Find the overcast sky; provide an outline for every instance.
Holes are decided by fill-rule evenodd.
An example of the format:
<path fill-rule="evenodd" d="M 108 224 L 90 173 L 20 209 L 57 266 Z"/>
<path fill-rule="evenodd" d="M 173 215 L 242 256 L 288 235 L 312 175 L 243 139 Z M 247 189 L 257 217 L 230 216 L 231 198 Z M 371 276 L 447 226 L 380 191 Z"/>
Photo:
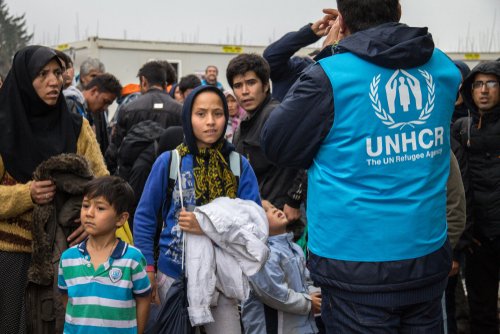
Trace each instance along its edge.
<path fill-rule="evenodd" d="M 18 15 L 25 13 L 29 32 L 34 32 L 34 43 L 52 45 L 84 39 L 90 36 L 98 36 L 103 38 L 130 39 L 161 41 L 262 45 L 267 45 L 289 31 L 296 30 L 308 22 L 314 21 L 322 16 L 321 9 L 336 6 L 335 0 L 231 0 L 217 0 L 213 1 L 193 0 L 173 1 L 165 0 L 5 0 L 11 14 Z M 401 22 L 416 26 L 427 26 L 434 37 L 437 46 L 445 51 L 478 52 L 500 52 L 500 0 L 401 0 L 403 14 Z"/>

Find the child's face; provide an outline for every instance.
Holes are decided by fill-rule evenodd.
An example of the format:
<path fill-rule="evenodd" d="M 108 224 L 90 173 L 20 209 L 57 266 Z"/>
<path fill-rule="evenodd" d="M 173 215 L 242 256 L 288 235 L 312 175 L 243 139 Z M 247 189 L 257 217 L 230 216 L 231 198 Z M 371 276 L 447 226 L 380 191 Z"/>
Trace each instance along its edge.
<path fill-rule="evenodd" d="M 92 236 L 102 236 L 110 234 L 114 234 L 116 229 L 124 224 L 128 217 L 128 215 L 124 213 L 119 216 L 114 208 L 104 197 L 100 196 L 93 198 L 88 198 L 86 195 L 83 200 L 80 215 L 81 223 L 88 234 Z"/>
<path fill-rule="evenodd" d="M 237 115 L 238 113 L 238 105 L 235 98 L 233 96 L 229 95 L 227 95 L 226 98 L 228 106 L 229 116 L 233 117 Z"/>
<path fill-rule="evenodd" d="M 197 95 L 193 104 L 191 118 L 193 132 L 197 142 L 198 148 L 204 148 L 209 147 L 215 143 L 221 138 L 225 125 L 226 121 L 223 107 L 223 103 L 220 97 L 215 92 L 206 91 Z"/>
<path fill-rule="evenodd" d="M 288 224 L 288 221 L 284 212 L 278 209 L 272 205 L 269 201 L 263 200 L 262 205 L 266 213 L 267 218 L 269 222 L 270 231 L 278 229 L 285 229 L 287 224 Z"/>

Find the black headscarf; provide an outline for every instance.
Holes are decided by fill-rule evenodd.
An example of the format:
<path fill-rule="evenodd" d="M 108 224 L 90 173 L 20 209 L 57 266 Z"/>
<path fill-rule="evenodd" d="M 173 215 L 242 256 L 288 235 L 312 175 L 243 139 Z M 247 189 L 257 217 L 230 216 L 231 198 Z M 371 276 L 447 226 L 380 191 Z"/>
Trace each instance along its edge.
<path fill-rule="evenodd" d="M 50 107 L 38 95 L 33 86 L 33 82 L 37 75 L 44 66 L 54 59 L 61 64 L 54 50 L 43 46 L 29 46 L 20 50 L 15 54 L 12 67 L 8 74 L 0 91 L 0 124 L 2 128 L 0 132 L 0 154 L 6 170 L 16 181 L 24 183 L 32 179 L 32 174 L 40 163 L 53 156 L 63 153 L 76 153 L 76 147 L 82 124 L 81 116 L 72 114 L 68 111 L 65 99 L 62 93 L 62 89 L 55 105 Z"/>

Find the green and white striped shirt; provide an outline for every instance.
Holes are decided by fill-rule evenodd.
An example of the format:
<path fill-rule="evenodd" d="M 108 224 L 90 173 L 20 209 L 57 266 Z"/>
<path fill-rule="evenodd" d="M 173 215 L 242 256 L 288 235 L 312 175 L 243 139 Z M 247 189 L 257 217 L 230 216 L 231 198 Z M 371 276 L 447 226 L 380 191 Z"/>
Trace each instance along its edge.
<path fill-rule="evenodd" d="M 146 260 L 138 249 L 120 240 L 118 244 L 108 260 L 95 270 L 90 260 L 90 256 L 86 247 L 86 241 L 68 249 L 62 254 L 59 266 L 58 285 L 61 292 L 68 294 L 68 301 L 65 319 L 64 333 L 89 333 L 93 330 L 97 333 L 137 333 L 136 305 L 135 297 L 149 294 L 151 287 L 146 271 Z"/>

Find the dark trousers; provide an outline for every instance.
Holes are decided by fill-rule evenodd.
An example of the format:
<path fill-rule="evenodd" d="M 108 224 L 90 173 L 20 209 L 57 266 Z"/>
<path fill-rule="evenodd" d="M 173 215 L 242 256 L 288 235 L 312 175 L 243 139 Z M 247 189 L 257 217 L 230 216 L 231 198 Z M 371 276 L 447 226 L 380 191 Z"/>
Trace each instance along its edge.
<path fill-rule="evenodd" d="M 394 334 L 398 333 L 419 334 L 436 334 L 441 333 L 443 324 L 442 301 L 442 295 L 428 302 L 397 307 L 388 307 L 365 305 L 335 297 L 326 289 L 322 289 L 322 304 L 321 309 L 322 319 L 325 325 L 326 333 L 345 334 L 343 333 L 356 334 Z"/>
<path fill-rule="evenodd" d="M 500 257 L 500 236 L 493 240 L 481 240 L 481 246 L 475 245 L 471 252 L 467 252 L 466 259 L 465 276 L 470 310 L 471 330 L 472 334 L 499 334 L 498 312 L 497 308 L 499 283 Z"/>
<path fill-rule="evenodd" d="M 445 292 L 446 309 L 447 323 L 447 329 L 444 333 L 451 334 L 456 334 L 457 332 L 456 309 L 456 305 L 455 294 L 459 277 L 461 275 L 457 274 L 448 278 L 448 283 Z"/>

